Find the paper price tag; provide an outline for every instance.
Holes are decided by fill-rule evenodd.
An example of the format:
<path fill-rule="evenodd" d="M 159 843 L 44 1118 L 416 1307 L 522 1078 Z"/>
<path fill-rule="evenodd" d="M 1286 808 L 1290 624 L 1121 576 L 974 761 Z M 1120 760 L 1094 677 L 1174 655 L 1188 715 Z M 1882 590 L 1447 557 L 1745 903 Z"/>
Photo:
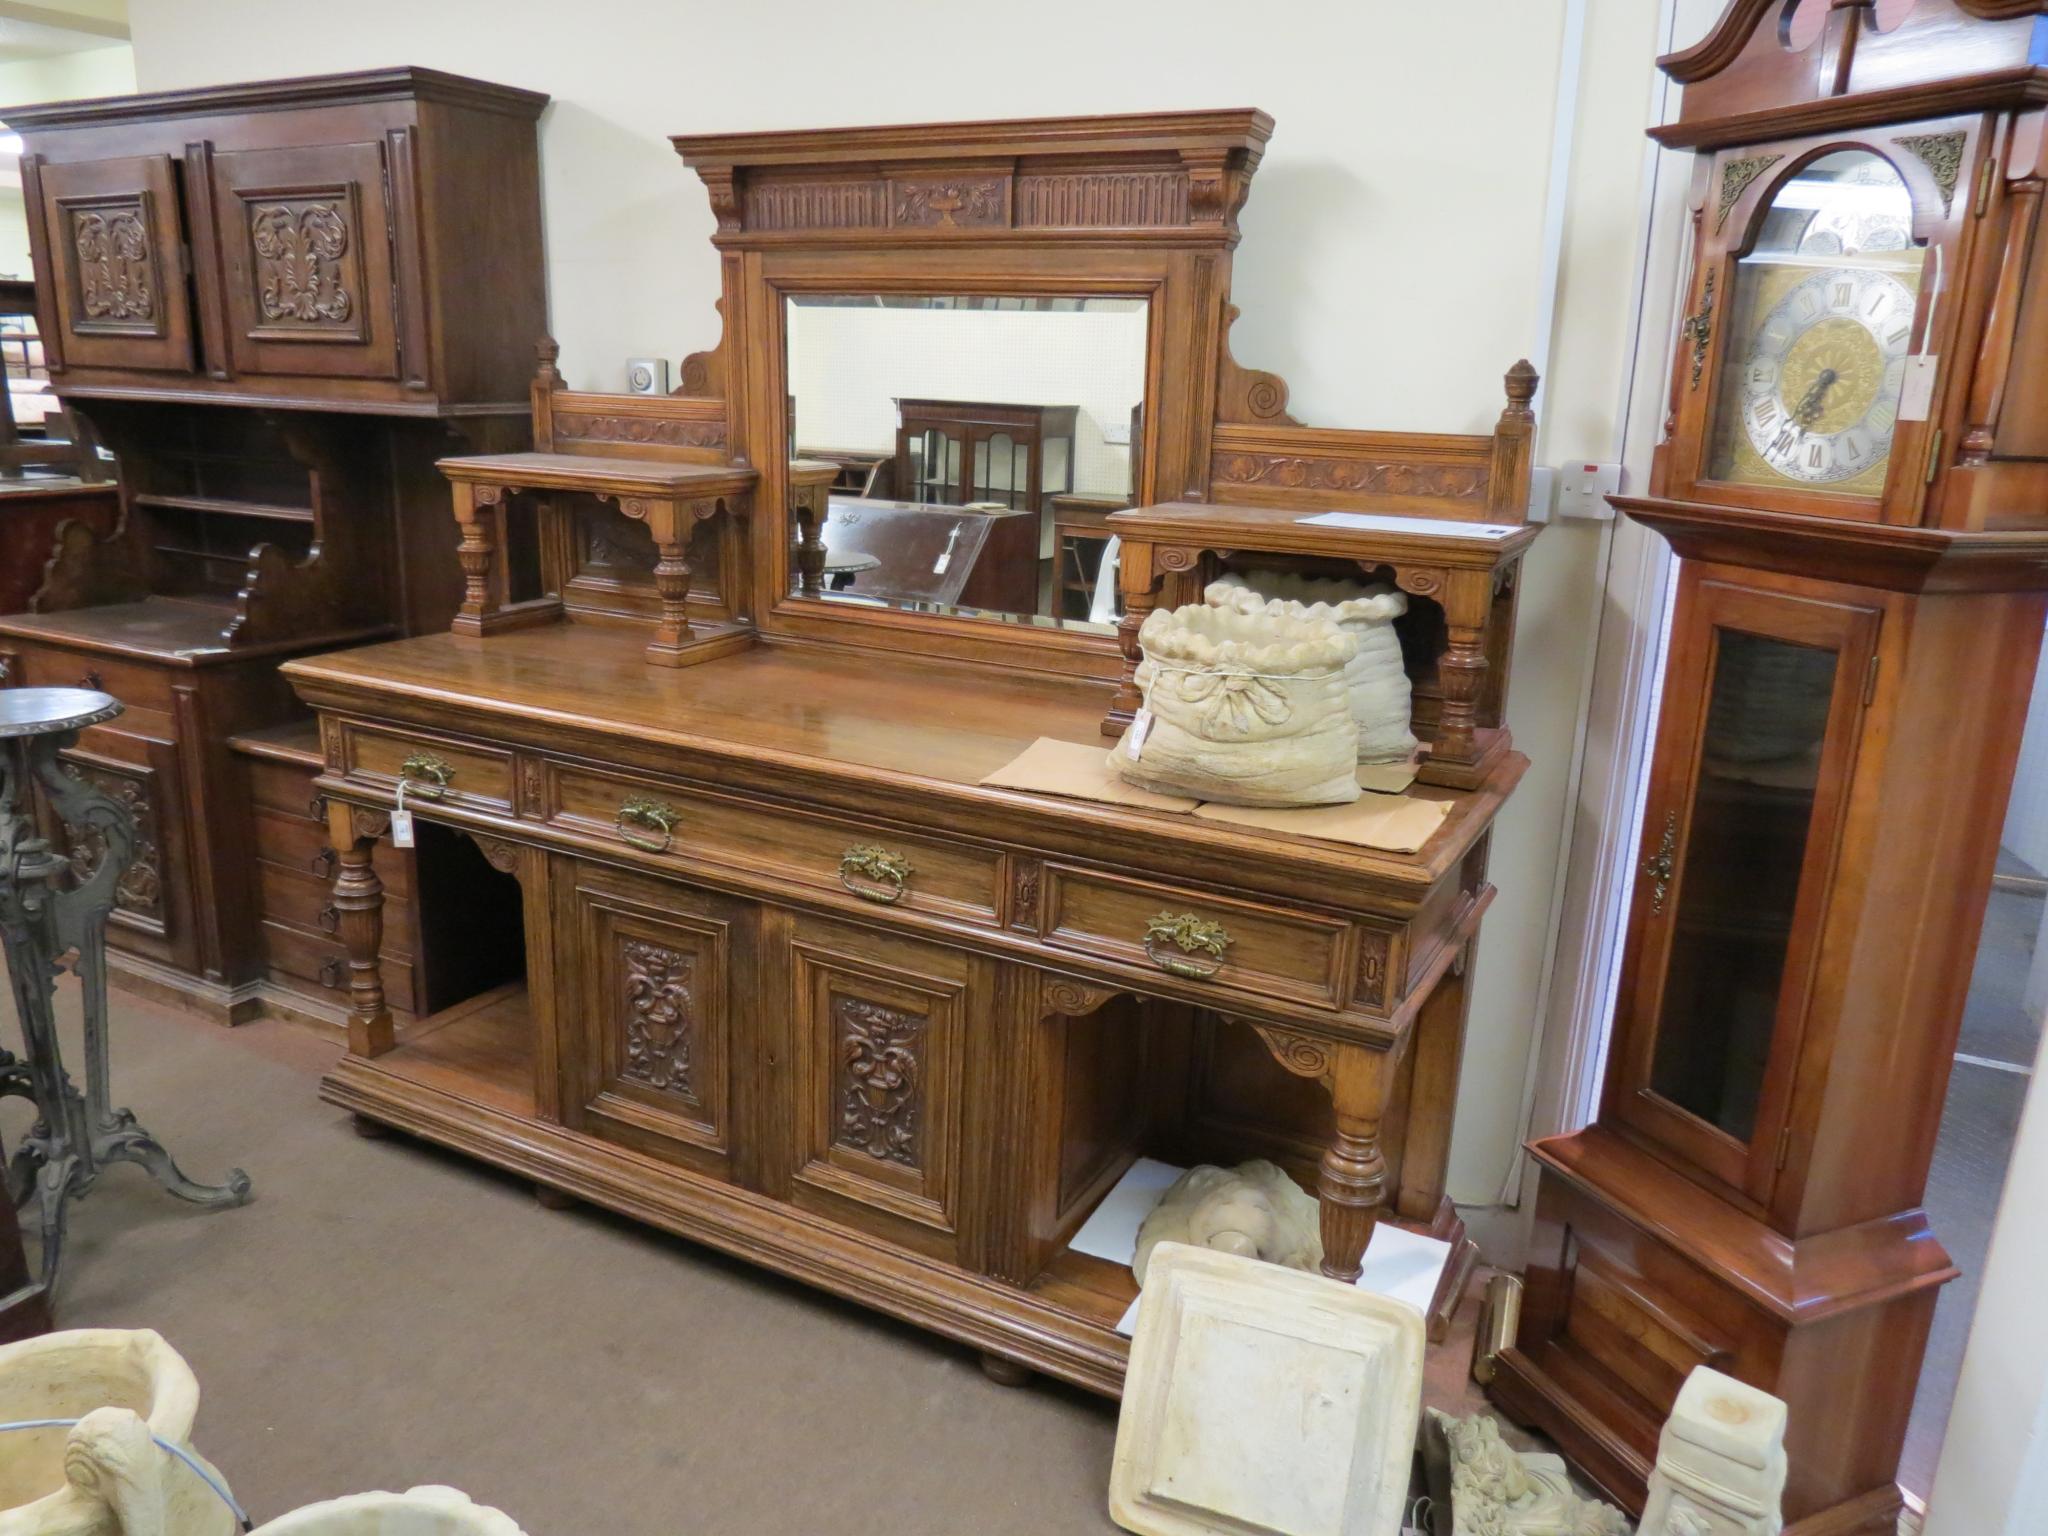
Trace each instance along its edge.
<path fill-rule="evenodd" d="M 1134 761 L 1140 758 L 1145 740 L 1153 723 L 1153 715 L 1149 708 L 1140 708 L 1125 735 L 1127 756 Z"/>
<path fill-rule="evenodd" d="M 1906 358 L 1897 415 L 1900 421 L 1919 422 L 1929 419 L 1938 360 L 1935 354 L 1919 354 Z"/>
<path fill-rule="evenodd" d="M 392 815 L 390 825 L 392 845 L 399 848 L 410 848 L 414 846 L 414 833 L 412 812 L 399 808 Z"/>

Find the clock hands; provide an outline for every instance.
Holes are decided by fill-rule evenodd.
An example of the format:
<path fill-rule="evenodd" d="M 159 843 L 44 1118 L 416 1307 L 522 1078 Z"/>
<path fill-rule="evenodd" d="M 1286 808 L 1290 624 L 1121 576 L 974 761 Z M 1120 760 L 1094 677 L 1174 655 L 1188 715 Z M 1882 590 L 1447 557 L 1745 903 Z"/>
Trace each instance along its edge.
<path fill-rule="evenodd" d="M 1817 420 L 1821 413 L 1827 391 L 1838 381 L 1839 376 L 1835 369 L 1828 368 L 1821 371 L 1792 414 L 1803 431 Z"/>

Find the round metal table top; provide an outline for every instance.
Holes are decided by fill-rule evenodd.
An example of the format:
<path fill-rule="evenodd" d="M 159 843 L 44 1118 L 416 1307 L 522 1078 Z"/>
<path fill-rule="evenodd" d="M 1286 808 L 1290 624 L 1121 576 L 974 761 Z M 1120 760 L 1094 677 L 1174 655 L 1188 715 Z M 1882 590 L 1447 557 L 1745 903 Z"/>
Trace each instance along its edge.
<path fill-rule="evenodd" d="M 94 690 L 69 687 L 26 687 L 0 689 L 0 739 L 39 736 L 73 731 L 114 718 L 123 712 L 124 706 L 111 695 Z"/>
<path fill-rule="evenodd" d="M 836 557 L 828 556 L 823 567 L 824 574 L 849 574 L 863 572 L 877 568 L 881 563 L 878 557 L 864 553 L 851 553 Z"/>

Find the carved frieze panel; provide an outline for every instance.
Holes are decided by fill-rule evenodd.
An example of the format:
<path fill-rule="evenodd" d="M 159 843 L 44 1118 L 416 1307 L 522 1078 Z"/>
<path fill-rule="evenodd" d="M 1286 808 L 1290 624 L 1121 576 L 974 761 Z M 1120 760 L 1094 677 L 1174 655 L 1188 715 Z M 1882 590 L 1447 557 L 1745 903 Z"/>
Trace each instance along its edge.
<path fill-rule="evenodd" d="M 257 336 L 356 340 L 365 335 L 363 261 L 353 187 L 340 186 L 284 191 L 241 191 L 250 254 L 249 283 Z"/>
<path fill-rule="evenodd" d="M 697 421 L 684 419 L 556 412 L 552 420 L 557 441 L 568 440 L 699 448 L 723 451 L 727 445 L 727 429 L 722 419 Z"/>
<path fill-rule="evenodd" d="M 744 213 L 746 226 L 752 230 L 835 229 L 881 228 L 888 223 L 888 202 L 885 183 L 877 179 L 860 181 L 770 182 L 745 188 Z"/>
<path fill-rule="evenodd" d="M 923 1074 L 922 1055 L 927 1016 L 856 996 L 837 994 L 831 999 L 830 1018 L 837 1051 L 835 1144 L 883 1161 L 914 1169 L 922 1165 Z"/>
<path fill-rule="evenodd" d="M 1120 228 L 1175 227 L 1187 224 L 1189 183 L 1186 171 L 1126 171 L 1118 172 L 1070 172 L 1020 175 L 1015 185 L 1017 227 L 1097 227 Z"/>
<path fill-rule="evenodd" d="M 957 228 L 1003 226 L 1009 223 L 1010 178 L 1005 174 L 975 176 L 969 175 L 897 180 L 890 184 L 890 212 L 892 225 L 899 227 L 934 227 Z"/>
<path fill-rule="evenodd" d="M 161 329 L 162 283 L 156 264 L 151 211 L 146 193 L 127 197 L 68 201 L 64 205 L 74 262 L 73 331 L 82 334 L 159 334 Z"/>
<path fill-rule="evenodd" d="M 1220 452 L 1212 458 L 1212 482 L 1222 485 L 1240 485 L 1380 496 L 1399 496 L 1486 504 L 1488 471 L 1482 466 L 1338 459 L 1274 453 Z"/>
<path fill-rule="evenodd" d="M 620 938 L 616 970 L 620 985 L 619 1016 L 623 1039 L 619 1070 L 622 1077 L 694 1104 L 699 1100 L 694 1076 L 698 1029 L 695 958 L 688 953 L 638 937 Z"/>
<path fill-rule="evenodd" d="M 66 761 L 63 770 L 67 776 L 89 784 L 125 808 L 133 819 L 136 835 L 133 858 L 115 886 L 115 907 L 160 928 L 165 918 L 164 875 L 158 814 L 150 789 L 142 777 L 75 761 Z M 90 879 L 106 856 L 109 847 L 102 831 L 88 824 L 69 829 L 69 860 L 76 880 Z"/>

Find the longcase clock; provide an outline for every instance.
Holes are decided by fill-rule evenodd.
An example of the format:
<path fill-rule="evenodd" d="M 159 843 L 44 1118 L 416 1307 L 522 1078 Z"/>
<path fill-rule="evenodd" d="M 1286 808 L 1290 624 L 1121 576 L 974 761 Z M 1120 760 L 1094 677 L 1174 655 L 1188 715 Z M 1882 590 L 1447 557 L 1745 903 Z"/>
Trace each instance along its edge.
<path fill-rule="evenodd" d="M 1706 41 L 1661 63 L 1686 88 L 1681 119 L 1654 136 L 1696 154 L 1687 303 L 1649 495 L 1616 504 L 1669 539 L 1682 562 L 1601 1112 L 1592 1127 L 1532 1144 L 1541 1184 L 1520 1337 L 1502 1357 L 1491 1390 L 1510 1414 L 1542 1428 L 1619 1500 L 1639 1510 L 1660 1424 L 1690 1369 L 1708 1363 L 1788 1400 L 1786 1519 L 1797 1536 L 1892 1530 L 1901 1501 L 1894 1480 L 1936 1296 L 1955 1270 L 1920 1207 L 2042 634 L 2048 586 L 2048 257 L 2040 231 L 2048 101 L 2048 0 L 1734 0 Z"/>

